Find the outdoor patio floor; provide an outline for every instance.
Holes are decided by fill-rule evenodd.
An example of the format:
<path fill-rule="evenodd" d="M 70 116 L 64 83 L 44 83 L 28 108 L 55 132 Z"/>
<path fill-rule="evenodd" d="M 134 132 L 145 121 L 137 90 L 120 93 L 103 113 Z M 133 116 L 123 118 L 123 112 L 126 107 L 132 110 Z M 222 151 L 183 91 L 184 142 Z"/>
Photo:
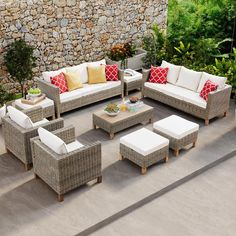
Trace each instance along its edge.
<path fill-rule="evenodd" d="M 205 126 L 203 121 L 165 105 L 149 99 L 143 101 L 155 108 L 154 122 L 172 114 L 176 114 L 200 124 L 199 136 L 196 148 L 180 152 L 180 156 L 176 159 L 170 151 L 169 163 L 160 163 L 148 169 L 147 175 L 141 176 L 139 168 L 127 160 L 119 161 L 119 138 L 142 127 L 141 124 L 116 134 L 114 140 L 110 140 L 108 134 L 101 130 L 92 130 L 92 112 L 103 107 L 109 102 L 107 100 L 99 103 L 61 115 L 65 120 L 65 125 L 76 125 L 76 133 L 81 142 L 92 142 L 98 140 L 102 142 L 103 184 L 96 184 L 92 183 L 77 189 L 65 195 L 65 200 L 61 203 L 57 202 L 56 195 L 43 181 L 33 178 L 33 171 L 25 172 L 22 164 L 14 157 L 5 153 L 1 128 L 0 132 L 0 235 L 14 235 L 25 236 L 50 235 L 54 236 L 75 235 L 95 224 L 157 191 L 229 153 L 236 150 L 236 137 L 235 104 L 231 103 L 230 111 L 227 117 L 213 120 L 209 126 Z M 136 235 L 194 235 L 198 236 L 210 235 L 212 229 L 212 235 L 235 235 L 236 227 L 231 222 L 236 222 L 235 207 L 231 205 L 236 202 L 235 185 L 236 174 L 235 170 L 236 160 L 232 158 L 198 177 L 126 216 L 98 231 L 93 235 L 128 235 L 132 233 Z M 202 216 L 202 210 L 205 215 L 205 221 L 195 219 Z M 226 203 L 216 210 L 214 206 L 218 206 L 221 202 Z M 208 220 L 212 221 L 211 228 L 206 226 Z M 152 124 L 147 124 L 145 128 L 152 129 Z M 222 232 L 222 226 L 229 228 Z M 119 100 L 119 97 L 111 100 Z M 228 193 L 226 198 L 224 192 Z M 225 177 L 225 182 L 221 179 Z M 217 198 L 213 199 L 216 194 Z M 158 219 L 163 216 L 162 220 Z"/>

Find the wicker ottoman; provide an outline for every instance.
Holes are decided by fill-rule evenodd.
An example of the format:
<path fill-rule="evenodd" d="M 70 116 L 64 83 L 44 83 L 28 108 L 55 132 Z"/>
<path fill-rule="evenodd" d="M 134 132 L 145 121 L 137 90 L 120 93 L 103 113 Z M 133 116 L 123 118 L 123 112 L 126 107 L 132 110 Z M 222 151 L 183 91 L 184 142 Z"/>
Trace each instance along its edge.
<path fill-rule="evenodd" d="M 173 115 L 166 118 L 156 122 L 153 125 L 154 132 L 160 135 L 165 137 L 170 140 L 170 148 L 174 150 L 175 157 L 179 155 L 179 150 L 192 143 L 194 148 L 195 147 L 198 135 L 199 125 L 193 122 L 191 122 L 178 116 L 174 115 Z"/>
<path fill-rule="evenodd" d="M 120 139 L 120 150 L 121 160 L 126 158 L 133 162 L 141 167 L 141 173 L 144 174 L 146 173 L 148 167 L 154 164 L 163 159 L 167 162 L 168 161 L 169 145 L 169 140 L 155 133 L 144 128 L 143 128 L 125 136 Z"/>

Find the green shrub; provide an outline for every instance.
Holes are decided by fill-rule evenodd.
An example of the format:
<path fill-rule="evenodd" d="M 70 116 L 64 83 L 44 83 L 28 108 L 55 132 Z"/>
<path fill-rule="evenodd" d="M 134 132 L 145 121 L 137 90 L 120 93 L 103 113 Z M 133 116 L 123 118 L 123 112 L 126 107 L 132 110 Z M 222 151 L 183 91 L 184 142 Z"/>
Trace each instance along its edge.
<path fill-rule="evenodd" d="M 15 80 L 20 83 L 22 95 L 23 97 L 23 90 L 25 81 L 30 80 L 31 80 L 33 76 L 33 72 L 32 70 L 36 65 L 35 63 L 36 59 L 33 55 L 34 48 L 26 43 L 24 40 L 21 39 L 14 42 L 10 45 L 4 58 L 5 60 L 5 64 L 11 76 L 11 78 Z"/>

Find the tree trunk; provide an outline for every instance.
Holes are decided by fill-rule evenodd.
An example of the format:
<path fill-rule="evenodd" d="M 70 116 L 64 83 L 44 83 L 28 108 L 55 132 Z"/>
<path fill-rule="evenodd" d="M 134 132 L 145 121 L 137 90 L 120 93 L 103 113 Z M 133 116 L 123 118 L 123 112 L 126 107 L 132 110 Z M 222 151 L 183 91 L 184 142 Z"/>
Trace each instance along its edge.
<path fill-rule="evenodd" d="M 20 84 L 21 88 L 22 98 L 24 98 L 24 83 L 22 83 Z"/>

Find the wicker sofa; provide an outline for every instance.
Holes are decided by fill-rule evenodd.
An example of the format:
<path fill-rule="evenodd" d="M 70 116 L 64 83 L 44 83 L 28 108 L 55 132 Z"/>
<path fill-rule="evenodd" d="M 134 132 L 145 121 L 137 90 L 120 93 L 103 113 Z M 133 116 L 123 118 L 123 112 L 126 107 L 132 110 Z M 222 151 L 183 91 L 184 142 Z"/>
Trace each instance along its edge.
<path fill-rule="evenodd" d="M 35 176 L 40 178 L 52 188 L 58 195 L 58 201 L 64 201 L 64 194 L 88 182 L 96 179 L 98 183 L 102 183 L 101 164 L 101 143 L 98 142 L 90 144 L 85 145 L 81 148 L 65 154 L 58 154 L 41 142 L 38 136 L 30 140 L 31 141 L 33 164 Z M 75 128 L 71 126 L 51 132 L 64 141 L 67 144 L 74 142 L 76 140 L 75 133 Z"/>
<path fill-rule="evenodd" d="M 39 126 L 34 127 L 25 129 L 10 119 L 8 115 L 2 118 L 3 128 L 3 132 L 5 144 L 6 151 L 14 154 L 25 166 L 25 170 L 29 170 L 32 163 L 32 159 L 30 143 L 30 138 L 36 137 L 38 135 L 37 130 Z M 44 119 L 42 107 L 36 107 L 31 109 L 27 109 L 23 111 L 33 122 L 38 122 Z M 46 123 L 39 125 L 50 131 L 53 131 L 63 127 L 64 126 L 64 122 L 62 118 L 53 120 Z"/>
<path fill-rule="evenodd" d="M 167 75 L 167 84 L 163 84 L 151 83 L 149 81 L 150 74 L 150 70 L 143 70 L 143 76 L 142 97 L 148 97 L 188 113 L 192 115 L 205 120 L 205 125 L 209 124 L 210 119 L 223 115 L 226 116 L 229 106 L 232 86 L 222 83 L 220 88 L 213 92 L 210 92 L 207 101 L 206 101 L 198 95 L 200 91 L 203 86 L 203 82 L 208 78 L 214 78 L 214 82 L 215 81 L 222 78 L 202 72 L 197 72 L 191 71 L 184 67 L 180 66 L 176 66 L 167 62 L 163 61 L 161 67 L 169 67 L 168 73 L 169 79 Z M 189 72 L 188 83 L 191 79 L 191 73 L 195 73 L 194 76 L 196 79 L 198 75 L 196 73 L 200 73 L 198 78 L 200 78 L 198 82 L 197 79 L 194 81 L 196 89 L 192 90 L 184 87 L 179 81 L 181 74 L 182 70 L 187 71 L 187 75 Z"/>
<path fill-rule="evenodd" d="M 124 76 L 124 72 L 121 70 L 119 70 L 119 81 L 108 81 L 107 83 L 95 84 L 88 84 L 87 65 L 95 65 L 106 64 L 106 60 L 100 60 L 102 61 L 84 63 L 79 65 L 65 68 L 61 69 L 57 71 L 47 72 L 43 72 L 42 78 L 38 79 L 38 85 L 42 92 L 46 94 L 48 98 L 52 99 L 54 102 L 57 117 L 60 117 L 60 114 L 83 106 L 112 97 L 120 95 L 123 97 L 124 84 L 123 80 Z M 59 92 L 59 88 L 50 83 L 50 77 L 60 73 L 61 72 L 79 72 L 82 78 L 83 88 L 77 89 L 73 91 L 67 92 L 60 94 Z"/>

